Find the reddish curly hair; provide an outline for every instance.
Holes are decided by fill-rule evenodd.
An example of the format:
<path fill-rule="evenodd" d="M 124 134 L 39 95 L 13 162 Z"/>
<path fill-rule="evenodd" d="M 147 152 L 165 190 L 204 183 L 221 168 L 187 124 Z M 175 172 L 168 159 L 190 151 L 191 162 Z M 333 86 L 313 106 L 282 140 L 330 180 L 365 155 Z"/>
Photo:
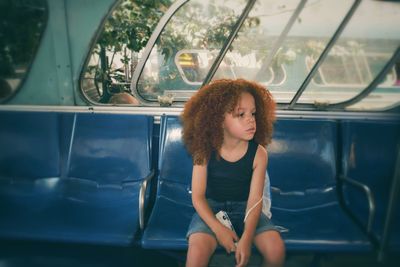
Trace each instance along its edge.
<path fill-rule="evenodd" d="M 224 120 L 225 114 L 233 112 L 238 103 L 242 93 L 247 92 L 251 94 L 255 99 L 256 111 L 256 132 L 254 136 L 255 141 L 262 146 L 266 146 L 271 140 L 275 118 L 275 103 L 269 91 L 264 87 L 258 83 L 241 79 L 234 80 L 228 79 L 220 79 L 212 82 L 200 88 L 196 94 L 187 102 L 181 115 L 181 120 L 183 124 L 183 139 L 186 146 L 193 159 L 193 163 L 201 165 L 207 163 L 210 157 L 212 151 L 219 151 L 223 142 L 223 132 L 222 125 Z"/>

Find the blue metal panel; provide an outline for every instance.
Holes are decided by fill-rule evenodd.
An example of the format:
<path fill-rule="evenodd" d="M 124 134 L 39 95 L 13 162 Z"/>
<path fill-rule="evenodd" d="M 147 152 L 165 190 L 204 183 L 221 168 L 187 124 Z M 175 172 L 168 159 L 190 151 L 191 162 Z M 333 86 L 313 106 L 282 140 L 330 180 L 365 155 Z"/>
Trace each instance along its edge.
<path fill-rule="evenodd" d="M 80 90 L 79 81 L 84 63 L 91 54 L 89 53 L 94 41 L 95 43 L 99 29 L 102 30 L 101 25 L 117 0 L 70 0 L 65 2 L 68 34 L 70 42 L 69 46 L 70 48 L 70 55 L 72 67 L 72 77 L 74 82 L 75 102 L 76 105 L 87 105 L 83 98 L 82 93 Z"/>
<path fill-rule="evenodd" d="M 88 105 L 83 99 L 78 83 L 83 64 L 90 49 L 91 42 L 95 38 L 98 28 L 116 0 L 54 0 L 48 1 L 49 15 L 46 30 L 41 41 L 39 49 L 22 89 L 6 104 L 41 105 Z"/>

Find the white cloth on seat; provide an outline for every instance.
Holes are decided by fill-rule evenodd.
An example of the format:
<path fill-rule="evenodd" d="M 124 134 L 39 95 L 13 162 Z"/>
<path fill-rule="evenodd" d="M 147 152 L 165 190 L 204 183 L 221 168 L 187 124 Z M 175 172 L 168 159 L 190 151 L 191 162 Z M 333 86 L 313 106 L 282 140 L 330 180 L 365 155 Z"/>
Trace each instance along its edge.
<path fill-rule="evenodd" d="M 270 220 L 272 216 L 271 209 L 271 200 L 270 185 L 270 181 L 269 177 L 268 172 L 266 172 L 264 185 L 263 198 L 263 202 L 262 211 Z"/>

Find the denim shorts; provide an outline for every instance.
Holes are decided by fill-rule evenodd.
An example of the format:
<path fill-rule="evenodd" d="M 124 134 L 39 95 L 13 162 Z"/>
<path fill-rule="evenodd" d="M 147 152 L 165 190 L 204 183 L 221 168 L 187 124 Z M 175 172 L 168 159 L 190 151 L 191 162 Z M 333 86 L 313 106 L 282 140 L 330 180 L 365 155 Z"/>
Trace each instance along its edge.
<path fill-rule="evenodd" d="M 234 201 L 218 202 L 211 199 L 207 199 L 207 201 L 214 214 L 222 210 L 227 213 L 235 231 L 239 237 L 242 235 L 244 228 L 244 222 L 243 222 L 245 214 L 247 203 L 246 201 Z M 188 230 L 186 237 L 189 238 L 190 235 L 194 233 L 206 233 L 211 235 L 215 237 L 215 235 L 210 228 L 201 218 L 196 212 L 193 216 L 190 224 Z M 279 231 L 273 223 L 265 214 L 261 213 L 256 229 L 255 234 L 256 235 L 265 231 L 273 230 L 275 231 Z"/>

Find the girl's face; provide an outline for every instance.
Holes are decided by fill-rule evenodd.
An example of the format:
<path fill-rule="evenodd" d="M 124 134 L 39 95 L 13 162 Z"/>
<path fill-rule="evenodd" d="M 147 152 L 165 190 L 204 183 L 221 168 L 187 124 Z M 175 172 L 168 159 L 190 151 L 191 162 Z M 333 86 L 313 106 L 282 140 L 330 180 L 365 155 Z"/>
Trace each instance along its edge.
<path fill-rule="evenodd" d="M 245 92 L 240 95 L 238 104 L 235 108 L 232 113 L 226 113 L 223 124 L 224 140 L 230 139 L 240 141 L 247 141 L 252 140 L 256 131 L 256 124 L 255 115 L 256 109 L 254 97 L 249 93 Z"/>

